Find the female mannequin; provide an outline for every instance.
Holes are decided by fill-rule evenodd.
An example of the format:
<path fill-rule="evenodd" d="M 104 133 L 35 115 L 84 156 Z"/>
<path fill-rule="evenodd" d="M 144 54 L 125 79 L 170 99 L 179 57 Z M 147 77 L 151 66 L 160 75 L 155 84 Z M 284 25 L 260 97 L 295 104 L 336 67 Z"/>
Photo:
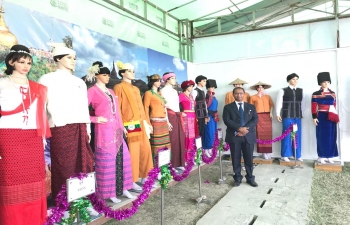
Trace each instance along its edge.
<path fill-rule="evenodd" d="M 152 151 L 153 155 L 156 155 L 159 149 L 165 147 L 170 148 L 169 132 L 172 128 L 172 125 L 168 122 L 167 112 L 165 108 L 166 101 L 161 95 L 159 91 L 160 83 L 161 85 L 160 78 L 159 74 L 155 74 L 146 78 L 148 78 L 148 83 L 149 91 L 146 91 L 144 95 L 144 107 L 146 119 L 150 122 L 153 128 L 153 132 L 150 139 Z"/>
<path fill-rule="evenodd" d="M 323 72 L 318 74 L 318 83 L 322 88 L 318 91 L 314 92 L 312 96 L 312 113 L 313 121 L 316 126 L 317 152 L 319 157 L 318 161 L 323 164 L 325 164 L 327 160 L 329 163 L 333 163 L 333 157 L 338 157 L 337 140 L 337 123 L 339 122 L 339 118 L 335 109 L 336 105 L 336 98 L 335 93 L 328 88 L 331 82 L 330 75 L 328 72 Z"/>
<path fill-rule="evenodd" d="M 235 87 L 243 87 L 244 84 L 247 84 L 247 82 L 242 80 L 239 78 L 238 78 L 235 80 L 228 84 L 231 85 L 233 85 L 235 89 Z M 225 97 L 225 105 L 229 104 L 235 101 L 232 90 L 229 93 L 228 91 Z M 249 103 L 250 99 L 250 97 L 249 93 L 245 92 L 244 96 L 244 100 L 242 101 Z"/>
<path fill-rule="evenodd" d="M 258 93 L 250 97 L 250 101 L 249 103 L 255 105 L 258 116 L 258 121 L 256 133 L 257 139 L 266 140 L 272 140 L 272 120 L 273 116 L 272 114 L 272 110 L 274 106 L 273 102 L 270 96 L 265 94 L 264 90 L 269 88 L 272 86 L 259 81 L 258 83 L 250 87 L 252 90 L 256 90 Z M 271 158 L 272 148 L 272 144 L 257 144 L 257 152 L 263 154 L 263 159 L 267 159 Z"/>
<path fill-rule="evenodd" d="M 211 79 L 208 79 L 206 83 L 207 92 L 206 95 L 206 101 L 208 112 L 209 119 L 207 123 L 204 128 L 203 145 L 204 153 L 209 157 L 211 156 L 212 150 L 213 147 L 215 134 L 217 130 L 217 123 L 219 120 L 217 109 L 218 107 L 218 102 L 215 96 L 215 88 L 217 88 L 216 81 Z"/>
<path fill-rule="evenodd" d="M 93 154 L 89 144 L 90 134 L 90 120 L 88 107 L 87 90 L 86 85 L 82 79 L 72 75 L 72 71 L 75 69 L 76 55 L 75 51 L 59 43 L 52 43 L 53 51 L 52 53 L 54 60 L 57 64 L 57 70 L 53 72 L 44 75 L 40 77 L 39 82 L 48 88 L 47 112 L 51 129 L 52 135 L 50 143 L 52 182 L 52 197 L 55 199 L 62 186 L 70 176 L 81 172 L 88 173 L 93 171 Z M 96 214 L 94 210 L 92 215 Z"/>
<path fill-rule="evenodd" d="M 195 106 L 195 102 L 193 98 L 190 94 L 195 84 L 192 80 L 190 80 L 182 82 L 181 87 L 183 91 L 179 96 L 180 110 L 186 114 L 186 117 L 184 117 L 185 131 L 185 141 L 186 161 L 189 157 L 189 153 L 193 147 L 194 142 L 196 135 L 197 133 L 198 135 L 198 130 L 196 121 Z"/>
<path fill-rule="evenodd" d="M 183 120 L 184 113 L 180 112 L 179 103 L 179 97 L 177 92 L 174 88 L 174 85 L 176 85 L 176 77 L 175 73 L 171 72 L 166 72 L 168 73 L 164 73 L 162 78 L 166 85 L 160 91 L 162 95 L 166 101 L 166 107 L 169 121 L 172 126 L 172 130 L 169 130 L 171 150 L 171 162 L 173 166 L 180 170 L 184 170 L 185 162 L 185 150 L 184 146 L 185 142 L 185 136 Z"/>
<path fill-rule="evenodd" d="M 96 62 L 89 68 L 86 80 L 92 83 L 96 78 L 96 84 L 88 89 L 88 102 L 94 110 L 95 115 L 90 117 L 92 123 L 95 123 L 94 132 L 95 130 L 95 166 L 97 181 L 98 191 L 102 198 L 106 199 L 109 198 L 112 202 L 117 203 L 122 201 L 116 197 L 116 167 L 120 168 L 127 177 L 129 179 L 123 179 L 123 175 L 119 178 L 123 181 L 123 192 L 128 198 L 134 198 L 127 190 L 132 188 L 130 155 L 127 148 L 123 148 L 123 132 L 125 132 L 118 106 L 118 100 L 112 90 L 106 88 L 106 85 L 109 81 L 111 71 L 100 62 Z M 119 150 L 122 151 L 122 161 L 126 161 L 129 166 L 124 169 L 123 165 L 117 166 L 116 163 L 117 154 Z"/>
<path fill-rule="evenodd" d="M 43 141 L 51 135 L 49 128 L 45 110 L 45 106 L 47 90 L 45 86 L 39 84 L 28 80 L 26 75 L 31 68 L 32 60 L 29 49 L 22 45 L 14 45 L 5 59 L 7 76 L 0 79 L 0 104 L 1 108 L 0 113 L 0 177 L 0 225 L 16 225 L 20 224 L 33 225 L 44 224 L 47 212 L 45 182 L 45 165 L 43 152 L 44 148 Z"/>
<path fill-rule="evenodd" d="M 130 153 L 131 159 L 133 183 L 133 190 L 139 192 L 143 189 L 134 182 L 137 182 L 139 178 L 146 178 L 149 171 L 153 168 L 153 164 L 150 144 L 148 139 L 147 132 L 151 131 L 152 128 L 146 118 L 139 89 L 131 84 L 131 81 L 135 79 L 134 68 L 130 63 L 126 63 L 118 62 L 117 65 L 119 70 L 118 73 L 122 78 L 122 82 L 114 86 L 114 91 L 119 100 L 118 103 L 124 125 L 128 131 L 127 136 L 127 141 Z"/>

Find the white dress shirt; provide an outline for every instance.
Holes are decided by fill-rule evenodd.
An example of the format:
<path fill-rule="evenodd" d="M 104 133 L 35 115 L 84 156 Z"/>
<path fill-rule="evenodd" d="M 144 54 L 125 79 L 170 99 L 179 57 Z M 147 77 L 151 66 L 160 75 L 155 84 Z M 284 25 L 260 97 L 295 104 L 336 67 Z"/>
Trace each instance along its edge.
<path fill-rule="evenodd" d="M 38 82 L 44 85 L 48 88 L 47 99 L 48 97 L 47 108 L 49 123 L 50 127 L 57 127 L 64 126 L 68 124 L 83 123 L 87 123 L 87 130 L 90 134 L 90 119 L 88 107 L 87 88 L 85 82 L 81 79 L 71 74 L 70 72 L 57 69 L 55 72 L 49 73 L 41 76 Z"/>
<path fill-rule="evenodd" d="M 241 105 L 244 112 L 244 102 L 242 101 L 243 102 L 239 102 L 235 101 L 235 102 L 237 106 L 238 111 L 240 107 L 239 103 L 243 103 Z"/>
<path fill-rule="evenodd" d="M 164 97 L 167 102 L 165 106 L 175 112 L 180 112 L 179 103 L 179 97 L 177 91 L 170 85 L 165 85 L 160 91 L 162 96 Z"/>
<path fill-rule="evenodd" d="M 23 106 L 22 98 L 26 96 L 21 93 L 21 86 L 22 88 L 22 92 L 29 93 L 28 84 L 19 84 L 12 82 L 9 77 L 0 78 L 0 103 L 2 111 L 11 111 L 15 109 L 19 106 Z M 33 101 L 28 110 L 24 111 L 24 110 L 18 113 L 10 115 L 2 116 L 0 120 L 0 128 L 3 129 L 9 128 L 18 129 L 37 129 L 36 118 L 37 104 L 37 100 Z"/>
<path fill-rule="evenodd" d="M 277 95 L 276 104 L 276 106 L 275 111 L 276 109 L 276 115 L 279 116 L 281 115 L 281 110 L 283 105 L 283 101 L 284 91 L 283 89 L 280 89 Z M 305 95 L 303 90 L 303 95 L 301 103 L 301 110 L 303 114 L 305 107 Z M 291 89 L 295 89 L 298 87 L 294 87 L 289 85 L 289 86 Z"/>

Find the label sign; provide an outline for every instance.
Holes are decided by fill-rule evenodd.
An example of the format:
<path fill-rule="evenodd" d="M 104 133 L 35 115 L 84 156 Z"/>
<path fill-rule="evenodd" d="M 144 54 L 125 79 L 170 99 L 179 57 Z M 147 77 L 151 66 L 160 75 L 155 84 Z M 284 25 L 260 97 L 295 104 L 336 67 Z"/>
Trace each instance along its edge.
<path fill-rule="evenodd" d="M 293 124 L 293 132 L 295 132 L 299 129 L 298 128 L 297 124 Z"/>
<path fill-rule="evenodd" d="M 170 149 L 166 150 L 163 151 L 159 152 L 158 153 L 158 167 L 160 167 L 164 165 L 166 165 L 170 163 L 170 158 L 171 152 L 170 154 Z"/>
<path fill-rule="evenodd" d="M 222 130 L 218 130 L 218 139 L 222 139 L 223 133 L 222 135 Z"/>
<path fill-rule="evenodd" d="M 202 144 L 201 137 L 197 138 L 195 140 L 196 147 L 197 149 L 202 147 Z"/>
<path fill-rule="evenodd" d="M 73 178 L 67 179 L 66 183 L 67 189 L 67 201 L 70 202 L 88 195 L 95 193 L 96 189 L 96 183 L 95 172 L 94 172 L 87 174 L 89 175 L 81 180 L 77 178 Z"/>

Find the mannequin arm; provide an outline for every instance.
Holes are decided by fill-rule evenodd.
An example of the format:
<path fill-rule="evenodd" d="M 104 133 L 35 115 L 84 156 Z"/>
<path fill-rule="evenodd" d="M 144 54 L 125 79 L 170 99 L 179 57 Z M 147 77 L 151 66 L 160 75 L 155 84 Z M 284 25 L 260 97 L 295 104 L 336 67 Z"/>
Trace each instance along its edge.
<path fill-rule="evenodd" d="M 151 122 L 150 124 L 150 116 L 149 118 L 150 109 L 149 111 L 151 99 L 152 97 L 152 93 L 150 91 L 146 91 L 144 95 L 143 102 L 146 120 L 150 126 Z"/>

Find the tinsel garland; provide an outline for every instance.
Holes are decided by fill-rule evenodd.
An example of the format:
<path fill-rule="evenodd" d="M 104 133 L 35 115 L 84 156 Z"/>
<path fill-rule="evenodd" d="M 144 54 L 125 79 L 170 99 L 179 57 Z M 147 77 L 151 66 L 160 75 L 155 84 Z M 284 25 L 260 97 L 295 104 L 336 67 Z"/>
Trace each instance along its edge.
<path fill-rule="evenodd" d="M 158 181 L 162 189 L 166 189 L 168 186 L 173 177 L 169 169 L 169 165 L 168 164 L 166 165 L 162 165 L 160 169 L 161 177 Z M 168 150 L 168 149 L 169 148 L 166 147 L 158 149 L 158 154 L 156 154 L 154 158 L 155 164 L 156 165 L 158 165 L 158 159 L 159 153 L 163 151 Z"/>
<path fill-rule="evenodd" d="M 293 124 L 291 124 L 289 128 L 286 129 L 282 135 L 272 140 L 263 140 L 257 139 L 257 143 L 260 144 L 270 144 L 280 141 L 290 134 L 292 132 L 293 128 Z"/>
<path fill-rule="evenodd" d="M 194 160 L 197 165 L 200 165 L 202 160 L 202 148 L 198 148 L 196 152 L 196 155 Z"/>
<path fill-rule="evenodd" d="M 92 220 L 91 219 L 89 212 L 87 210 L 88 207 L 92 207 L 92 206 L 89 200 L 88 200 L 84 197 L 85 198 L 81 198 L 71 203 L 69 207 L 69 218 L 64 218 L 61 220 L 61 224 L 65 225 L 68 224 L 73 224 L 78 213 L 79 213 L 79 215 L 80 219 L 86 223 L 88 223 Z"/>
<path fill-rule="evenodd" d="M 192 148 L 188 154 L 189 156 L 186 162 L 186 164 L 185 169 L 181 175 L 177 175 L 176 172 L 176 171 L 171 164 L 169 166 L 171 174 L 172 175 L 174 180 L 177 181 L 181 181 L 187 178 L 189 175 L 194 165 L 194 156 L 195 158 L 197 148 L 196 147 L 194 142 L 193 141 Z"/>
<path fill-rule="evenodd" d="M 291 132 L 291 136 L 292 144 L 293 149 L 297 149 L 298 145 L 297 139 L 298 135 L 297 137 L 297 132 L 293 132 L 295 131 Z M 294 145 L 294 141 L 293 141 L 295 138 L 295 147 Z"/>

